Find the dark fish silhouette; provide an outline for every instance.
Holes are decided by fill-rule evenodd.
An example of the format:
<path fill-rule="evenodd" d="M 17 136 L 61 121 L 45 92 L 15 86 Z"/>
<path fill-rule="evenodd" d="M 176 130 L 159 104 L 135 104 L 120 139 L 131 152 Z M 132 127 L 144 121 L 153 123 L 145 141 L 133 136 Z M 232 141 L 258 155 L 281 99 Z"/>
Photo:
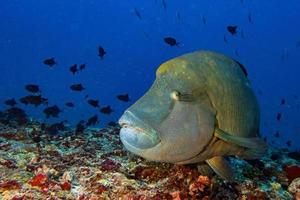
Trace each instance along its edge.
<path fill-rule="evenodd" d="M 70 71 L 73 75 L 77 72 L 78 72 L 77 64 L 72 65 L 69 69 Z"/>
<path fill-rule="evenodd" d="M 246 77 L 248 77 L 248 73 L 246 69 L 241 63 L 236 60 L 234 60 L 239 66 L 243 72 Z"/>
<path fill-rule="evenodd" d="M 127 102 L 130 101 L 129 96 L 128 94 L 119 94 L 121 95 L 117 95 L 117 98 L 121 101 Z"/>
<path fill-rule="evenodd" d="M 91 117 L 87 120 L 87 121 L 86 125 L 89 126 L 93 126 L 99 123 L 98 117 L 99 116 L 95 115 Z"/>
<path fill-rule="evenodd" d="M 25 89 L 30 92 L 32 93 L 36 93 L 40 92 L 39 86 L 34 84 L 29 84 L 25 86 Z"/>
<path fill-rule="evenodd" d="M 46 116 L 46 118 L 53 117 L 58 117 L 59 113 L 62 112 L 59 108 L 58 106 L 54 105 L 55 106 L 50 106 L 44 109 L 43 112 Z"/>
<path fill-rule="evenodd" d="M 61 122 L 52 124 L 49 126 L 45 128 L 45 130 L 48 134 L 55 135 L 59 133 L 60 131 L 64 131 L 66 128 L 63 121 Z"/>
<path fill-rule="evenodd" d="M 113 121 L 109 121 L 111 122 L 107 123 L 108 126 L 117 126 L 119 124 Z"/>
<path fill-rule="evenodd" d="M 108 106 L 102 107 L 100 110 L 101 113 L 105 114 L 109 114 L 113 112 L 113 111 L 109 105 Z"/>
<path fill-rule="evenodd" d="M 281 105 L 285 105 L 286 102 L 284 98 L 282 99 L 281 100 Z"/>
<path fill-rule="evenodd" d="M 176 17 L 179 22 L 181 20 L 181 16 L 179 12 L 180 11 L 176 11 Z"/>
<path fill-rule="evenodd" d="M 70 86 L 70 89 L 74 91 L 81 91 L 85 89 L 82 84 L 78 83 L 80 84 L 74 84 Z"/>
<path fill-rule="evenodd" d="M 141 21 L 142 19 L 142 17 L 138 9 L 136 8 L 134 8 L 134 13 Z"/>
<path fill-rule="evenodd" d="M 98 55 L 102 60 L 103 58 L 106 53 L 103 47 L 101 46 L 99 46 L 98 49 Z"/>
<path fill-rule="evenodd" d="M 277 139 L 280 135 L 279 131 L 276 131 L 276 133 L 274 135 Z"/>
<path fill-rule="evenodd" d="M 253 24 L 253 22 L 251 13 L 248 13 L 248 19 L 249 23 Z"/>
<path fill-rule="evenodd" d="M 67 102 L 64 104 L 68 107 L 75 107 L 75 105 L 71 102 Z"/>
<path fill-rule="evenodd" d="M 13 106 L 12 107 L 16 105 L 17 103 L 14 98 L 10 98 L 12 99 L 8 99 L 4 101 L 5 104 L 9 106 Z"/>
<path fill-rule="evenodd" d="M 203 14 L 202 19 L 203 24 L 206 24 L 206 18 Z"/>
<path fill-rule="evenodd" d="M 86 127 L 84 125 L 85 121 L 84 120 L 80 120 L 76 125 L 75 132 L 75 134 L 82 134 L 84 131 Z"/>
<path fill-rule="evenodd" d="M 28 119 L 27 120 L 27 115 L 23 109 L 17 107 L 13 107 L 4 111 L 4 114 L 8 121 L 9 122 L 11 122 L 11 120 L 15 120 L 16 121 L 18 125 L 22 125 L 27 123 Z"/>
<path fill-rule="evenodd" d="M 229 32 L 233 35 L 234 35 L 238 32 L 237 31 L 238 26 L 227 26 L 227 28 L 228 32 Z"/>
<path fill-rule="evenodd" d="M 90 99 L 89 98 L 88 102 L 91 106 L 95 107 L 99 107 L 99 101 L 98 100 Z"/>
<path fill-rule="evenodd" d="M 282 116 L 282 114 L 281 113 L 277 113 L 276 119 L 278 120 L 276 121 L 280 121 Z"/>
<path fill-rule="evenodd" d="M 176 40 L 175 38 L 171 37 L 165 37 L 164 40 L 164 42 L 171 46 L 178 46 L 179 44 Z"/>
<path fill-rule="evenodd" d="M 291 147 L 292 143 L 291 140 L 288 140 L 286 143 L 287 146 L 290 147 Z"/>
<path fill-rule="evenodd" d="M 165 0 L 161 0 L 162 2 L 162 3 L 164 10 L 167 10 L 167 5 Z"/>
<path fill-rule="evenodd" d="M 51 58 L 45 59 L 43 62 L 44 64 L 50 67 L 52 67 L 57 64 L 54 58 L 53 57 Z"/>
<path fill-rule="evenodd" d="M 42 104 L 47 105 L 48 103 L 48 99 L 44 98 L 40 95 L 27 95 L 29 96 L 22 97 L 20 100 L 20 102 L 26 105 L 29 105 L 30 104 L 35 106 L 36 107 Z"/>
<path fill-rule="evenodd" d="M 84 68 L 85 70 L 86 65 L 84 64 L 82 64 L 79 66 L 79 70 L 82 71 Z"/>

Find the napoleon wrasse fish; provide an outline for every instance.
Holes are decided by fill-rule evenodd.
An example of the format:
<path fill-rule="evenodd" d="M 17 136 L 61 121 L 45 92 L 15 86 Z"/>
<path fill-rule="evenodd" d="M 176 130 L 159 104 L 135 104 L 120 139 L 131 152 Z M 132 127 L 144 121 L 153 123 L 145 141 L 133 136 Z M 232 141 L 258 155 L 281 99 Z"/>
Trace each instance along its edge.
<path fill-rule="evenodd" d="M 234 174 L 225 156 L 235 156 L 246 159 L 255 159 L 261 157 L 268 147 L 260 137 L 259 132 L 260 115 L 258 103 L 249 81 L 238 63 L 227 57 L 217 53 L 206 51 L 197 51 L 170 60 L 162 64 L 156 71 L 156 79 L 151 87 L 139 100 L 126 110 L 118 122 L 122 127 L 120 133 L 121 141 L 127 150 L 148 160 L 181 164 L 198 163 L 198 169 L 204 173 L 212 170 L 224 179 L 230 181 L 234 180 Z"/>

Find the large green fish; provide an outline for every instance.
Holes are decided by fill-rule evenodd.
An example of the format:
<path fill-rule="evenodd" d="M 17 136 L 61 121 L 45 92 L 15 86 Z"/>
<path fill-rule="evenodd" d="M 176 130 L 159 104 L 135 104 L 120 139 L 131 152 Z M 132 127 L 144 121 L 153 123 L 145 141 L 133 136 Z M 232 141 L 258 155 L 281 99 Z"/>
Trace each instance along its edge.
<path fill-rule="evenodd" d="M 156 71 L 156 78 L 152 86 L 140 99 L 124 112 L 118 123 L 122 126 L 120 133 L 121 141 L 127 150 L 148 160 L 180 164 L 199 163 L 199 170 L 205 173 L 211 169 L 226 180 L 230 181 L 234 180 L 234 174 L 225 156 L 236 156 L 240 158 L 251 159 L 258 158 L 263 155 L 267 148 L 265 143 L 259 136 L 259 130 L 260 116 L 258 103 L 246 75 L 245 70 L 239 63 L 223 55 L 207 51 L 197 51 L 170 60 L 162 64 Z"/>

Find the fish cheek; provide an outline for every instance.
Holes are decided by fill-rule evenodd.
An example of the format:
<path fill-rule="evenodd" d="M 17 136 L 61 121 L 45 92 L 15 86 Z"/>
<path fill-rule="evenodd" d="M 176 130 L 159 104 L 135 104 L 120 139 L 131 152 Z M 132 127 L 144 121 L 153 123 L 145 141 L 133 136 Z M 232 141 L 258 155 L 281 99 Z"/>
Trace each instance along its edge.
<path fill-rule="evenodd" d="M 214 114 L 208 109 L 200 105 L 196 102 L 185 102 L 175 101 L 172 111 L 160 125 L 158 129 L 160 134 L 162 144 L 161 146 L 160 157 L 165 159 L 165 161 L 172 162 L 178 162 L 192 157 L 198 154 L 205 146 L 209 142 L 212 137 L 214 129 L 215 118 Z"/>

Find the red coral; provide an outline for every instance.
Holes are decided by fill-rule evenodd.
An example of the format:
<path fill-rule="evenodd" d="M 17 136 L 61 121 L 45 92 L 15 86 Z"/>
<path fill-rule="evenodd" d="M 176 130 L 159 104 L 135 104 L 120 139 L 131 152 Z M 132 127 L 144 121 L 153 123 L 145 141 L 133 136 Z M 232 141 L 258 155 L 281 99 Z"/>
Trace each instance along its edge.
<path fill-rule="evenodd" d="M 101 170 L 104 171 L 117 171 L 120 167 L 121 165 L 120 164 L 115 162 L 115 161 L 108 159 L 105 160 L 105 161 L 101 163 Z"/>
<path fill-rule="evenodd" d="M 61 188 L 64 190 L 71 190 L 71 184 L 67 181 L 61 184 Z"/>
<path fill-rule="evenodd" d="M 48 181 L 48 177 L 47 175 L 43 173 L 40 173 L 36 175 L 33 179 L 29 180 L 29 184 L 32 186 L 37 186 L 41 187 Z"/>
<path fill-rule="evenodd" d="M 296 178 L 300 177 L 300 167 L 299 167 L 295 165 L 291 166 L 284 166 L 284 169 L 287 174 L 287 177 L 290 184 L 295 178 Z"/>
<path fill-rule="evenodd" d="M 13 190 L 20 189 L 22 188 L 21 183 L 20 185 L 17 181 L 13 180 L 10 180 L 0 183 L 0 190 Z"/>
<path fill-rule="evenodd" d="M 103 194 L 102 193 L 108 190 L 108 187 L 105 186 L 101 184 L 99 184 L 97 189 L 97 193 Z"/>

